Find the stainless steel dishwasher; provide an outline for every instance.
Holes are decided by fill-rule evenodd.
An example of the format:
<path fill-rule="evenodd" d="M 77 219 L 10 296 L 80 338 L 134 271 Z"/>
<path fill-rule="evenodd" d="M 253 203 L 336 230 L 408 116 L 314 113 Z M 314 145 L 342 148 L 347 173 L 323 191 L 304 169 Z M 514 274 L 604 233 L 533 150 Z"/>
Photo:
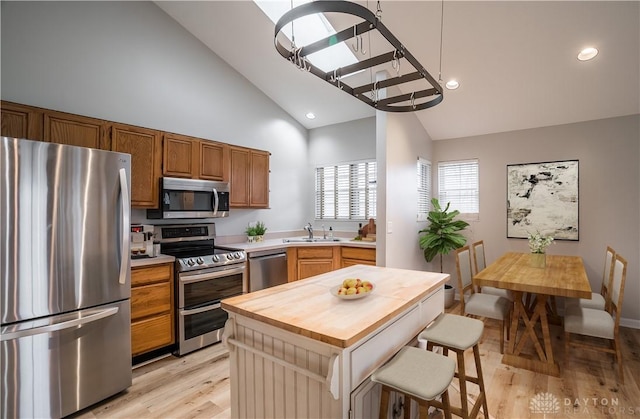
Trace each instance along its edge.
<path fill-rule="evenodd" d="M 285 248 L 267 250 L 248 253 L 249 267 L 249 292 L 255 291 L 286 283 L 287 281 L 287 257 Z"/>

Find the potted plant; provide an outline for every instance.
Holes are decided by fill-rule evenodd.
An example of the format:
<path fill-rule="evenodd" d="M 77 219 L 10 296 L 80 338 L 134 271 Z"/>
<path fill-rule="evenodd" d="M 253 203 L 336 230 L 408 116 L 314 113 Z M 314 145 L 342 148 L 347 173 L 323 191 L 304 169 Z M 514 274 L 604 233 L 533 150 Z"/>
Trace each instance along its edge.
<path fill-rule="evenodd" d="M 439 253 L 440 257 L 440 272 L 443 273 L 443 256 L 456 249 L 465 245 L 467 238 L 458 232 L 465 229 L 469 224 L 462 220 L 453 220 L 459 213 L 458 209 L 448 213 L 450 203 L 447 203 L 446 207 L 442 209 L 437 198 L 431 199 L 432 209 L 428 215 L 429 226 L 419 231 L 419 234 L 424 233 L 419 240 L 420 247 L 423 251 L 424 256 L 427 262 L 431 262 Z M 454 291 L 452 286 L 447 284 L 445 287 L 445 300 L 445 304 L 448 308 L 453 302 Z"/>
<path fill-rule="evenodd" d="M 267 230 L 264 223 L 259 221 L 252 225 L 248 226 L 245 231 L 248 237 L 248 243 L 262 242 L 264 238 L 264 235 Z"/>

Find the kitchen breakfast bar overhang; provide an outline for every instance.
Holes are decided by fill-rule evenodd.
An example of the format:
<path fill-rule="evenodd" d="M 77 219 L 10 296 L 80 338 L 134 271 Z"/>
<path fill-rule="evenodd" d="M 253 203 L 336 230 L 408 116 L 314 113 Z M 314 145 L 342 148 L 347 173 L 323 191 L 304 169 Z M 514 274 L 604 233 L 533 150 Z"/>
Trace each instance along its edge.
<path fill-rule="evenodd" d="M 322 417 L 345 418 L 354 417 L 377 417 L 381 385 L 371 382 L 370 375 L 404 346 L 415 342 L 416 335 L 445 309 L 443 286 L 449 278 L 448 274 L 356 265 L 310 278 L 223 300 L 221 307 L 229 312 L 223 340 L 230 351 L 231 417 Z M 364 299 L 344 300 L 332 295 L 330 290 L 348 278 L 358 278 L 373 282 L 376 288 Z"/>

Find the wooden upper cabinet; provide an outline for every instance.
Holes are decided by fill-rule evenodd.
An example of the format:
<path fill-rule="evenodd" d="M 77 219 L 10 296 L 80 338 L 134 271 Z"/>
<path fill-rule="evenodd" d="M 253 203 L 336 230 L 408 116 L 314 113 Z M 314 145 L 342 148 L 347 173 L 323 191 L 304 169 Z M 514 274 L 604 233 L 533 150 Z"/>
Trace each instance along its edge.
<path fill-rule="evenodd" d="M 113 124 L 111 130 L 111 139 L 112 151 L 127 153 L 131 154 L 131 195 L 132 207 L 143 208 L 157 208 L 159 201 L 158 197 L 162 155 L 161 144 L 161 132 L 154 130 L 121 124 Z"/>
<path fill-rule="evenodd" d="M 199 174 L 199 168 L 198 168 L 200 149 L 200 140 L 198 139 L 182 135 L 170 133 L 165 133 L 163 147 L 163 175 L 169 177 L 194 178 L 198 178 Z"/>
<path fill-rule="evenodd" d="M 269 205 L 269 153 L 264 151 L 251 150 L 250 186 L 251 184 L 250 197 L 250 207 L 256 207 L 267 208 Z"/>
<path fill-rule="evenodd" d="M 229 146 L 222 143 L 207 141 L 200 141 L 200 178 L 202 179 L 220 181 L 225 181 L 229 180 Z"/>
<path fill-rule="evenodd" d="M 1 125 L 0 132 L 2 136 L 43 141 L 43 114 L 41 109 L 33 107 L 1 101 L 0 112 Z"/>
<path fill-rule="evenodd" d="M 249 172 L 250 168 L 250 153 L 249 149 L 231 146 L 230 151 L 230 206 L 235 207 L 248 207 L 250 200 L 249 196 L 250 192 L 250 176 Z"/>
<path fill-rule="evenodd" d="M 230 205 L 233 207 L 267 208 L 269 204 L 269 153 L 264 151 L 232 146 L 230 148 L 230 186 L 231 190 Z"/>
<path fill-rule="evenodd" d="M 107 129 L 107 122 L 103 120 L 72 114 L 46 110 L 44 113 L 44 141 L 55 143 L 107 150 L 111 149 Z"/>

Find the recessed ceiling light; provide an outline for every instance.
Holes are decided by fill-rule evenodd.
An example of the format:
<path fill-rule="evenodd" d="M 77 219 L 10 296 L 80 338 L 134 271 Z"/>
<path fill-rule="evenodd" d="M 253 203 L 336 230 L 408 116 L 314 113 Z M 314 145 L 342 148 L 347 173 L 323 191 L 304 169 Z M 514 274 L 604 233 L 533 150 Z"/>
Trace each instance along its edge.
<path fill-rule="evenodd" d="M 455 80 L 451 80 L 447 82 L 446 81 L 445 87 L 450 90 L 454 90 L 458 88 L 460 83 Z"/>
<path fill-rule="evenodd" d="M 586 48 L 581 51 L 580 52 L 577 57 L 579 61 L 585 61 L 593 59 L 598 53 L 598 49 L 597 49 L 593 47 L 590 47 Z"/>
<path fill-rule="evenodd" d="M 307 118 L 310 119 L 315 119 L 316 117 L 314 113 L 310 112 L 309 111 L 306 115 Z"/>

